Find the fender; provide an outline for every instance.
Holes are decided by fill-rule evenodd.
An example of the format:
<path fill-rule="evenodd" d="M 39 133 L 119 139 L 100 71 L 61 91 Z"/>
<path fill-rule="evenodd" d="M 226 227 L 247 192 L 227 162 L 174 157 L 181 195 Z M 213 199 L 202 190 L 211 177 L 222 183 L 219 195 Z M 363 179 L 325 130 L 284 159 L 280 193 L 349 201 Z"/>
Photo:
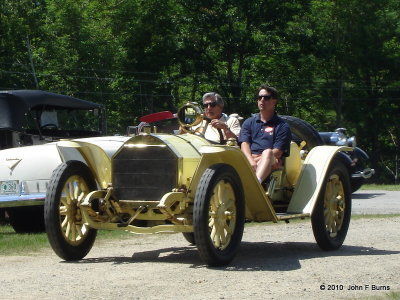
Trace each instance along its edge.
<path fill-rule="evenodd" d="M 245 200 L 246 211 L 245 215 L 246 219 L 257 221 L 270 221 L 277 222 L 277 218 L 271 203 L 262 187 L 258 182 L 256 176 L 243 152 L 237 147 L 213 145 L 214 146 L 204 146 L 200 148 L 202 156 L 194 175 L 189 188 L 189 197 L 194 199 L 198 184 L 202 175 L 207 168 L 215 164 L 222 163 L 230 165 L 236 170 L 240 178 L 242 184 Z"/>
<path fill-rule="evenodd" d="M 335 156 L 336 157 L 343 162 L 348 171 L 350 176 L 354 171 L 353 172 L 354 166 L 354 161 L 353 163 L 352 153 L 344 152 L 337 152 Z"/>
<path fill-rule="evenodd" d="M 83 162 L 87 164 L 99 186 L 103 189 L 107 188 L 111 181 L 111 174 L 112 176 L 111 167 L 111 160 L 104 150 L 98 146 L 87 142 L 79 141 L 62 141 L 57 144 L 57 148 L 63 161 L 78 160 Z"/>
<path fill-rule="evenodd" d="M 365 151 L 358 147 L 355 147 L 353 152 L 355 157 L 360 158 L 365 160 L 369 160 L 369 156 L 368 155 Z"/>
<path fill-rule="evenodd" d="M 352 151 L 352 147 L 338 146 L 317 146 L 312 149 L 305 159 L 299 179 L 295 187 L 295 189 L 288 208 L 288 213 L 298 213 L 309 214 L 311 215 L 319 194 L 325 177 L 332 159 L 336 156 L 339 151 Z"/>

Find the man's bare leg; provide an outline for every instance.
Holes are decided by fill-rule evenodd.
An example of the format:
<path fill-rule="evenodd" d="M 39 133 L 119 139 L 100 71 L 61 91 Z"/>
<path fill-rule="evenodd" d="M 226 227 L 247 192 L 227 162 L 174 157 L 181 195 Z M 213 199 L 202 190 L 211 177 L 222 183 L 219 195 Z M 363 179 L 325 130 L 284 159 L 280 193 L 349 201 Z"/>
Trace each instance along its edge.
<path fill-rule="evenodd" d="M 262 154 L 257 165 L 256 175 L 258 179 L 262 182 L 269 176 L 272 170 L 273 165 L 274 165 L 276 160 L 273 153 L 272 149 L 267 149 L 262 152 Z"/>

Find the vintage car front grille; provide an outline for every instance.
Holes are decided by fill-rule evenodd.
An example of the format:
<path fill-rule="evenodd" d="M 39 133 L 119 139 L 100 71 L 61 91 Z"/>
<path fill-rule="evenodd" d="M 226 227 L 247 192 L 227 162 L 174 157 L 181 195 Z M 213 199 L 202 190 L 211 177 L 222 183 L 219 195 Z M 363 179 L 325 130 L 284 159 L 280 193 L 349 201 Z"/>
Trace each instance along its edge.
<path fill-rule="evenodd" d="M 125 145 L 121 151 L 113 158 L 113 178 L 114 196 L 119 200 L 160 200 L 164 194 L 171 191 L 177 184 L 177 177 L 178 159 L 171 149 L 166 144 L 155 144 L 151 145 L 141 145 L 140 147 L 135 145 Z"/>

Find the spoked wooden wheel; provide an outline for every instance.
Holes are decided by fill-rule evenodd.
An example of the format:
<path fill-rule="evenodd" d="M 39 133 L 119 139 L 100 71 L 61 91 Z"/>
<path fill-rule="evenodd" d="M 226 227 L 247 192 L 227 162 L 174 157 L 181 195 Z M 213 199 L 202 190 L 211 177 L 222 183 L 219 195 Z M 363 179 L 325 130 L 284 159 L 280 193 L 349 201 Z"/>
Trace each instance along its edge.
<path fill-rule="evenodd" d="M 61 230 L 66 240 L 72 245 L 79 245 L 85 238 L 88 235 L 89 229 L 87 225 L 83 224 L 82 217 L 78 204 L 89 193 L 89 189 L 87 184 L 83 178 L 74 174 L 66 180 L 60 199 L 60 207 L 59 205 L 60 214 Z"/>
<path fill-rule="evenodd" d="M 230 183 L 223 181 L 219 181 L 213 189 L 209 207 L 209 228 L 211 240 L 215 248 L 223 251 L 230 243 L 235 229 L 236 223 L 237 211 L 234 191 L 232 186 Z"/>
<path fill-rule="evenodd" d="M 96 185 L 87 166 L 81 162 L 77 161 L 70 161 L 60 165 L 54 172 L 50 183 L 46 197 L 45 206 L 45 216 L 46 230 L 51 246 L 58 256 L 66 260 L 77 260 L 83 258 L 90 250 L 96 238 L 96 230 L 89 228 L 83 221 L 79 205 L 87 194 L 96 189 Z"/>
<path fill-rule="evenodd" d="M 326 187 L 326 190 L 324 198 L 324 214 L 326 229 L 328 233 L 331 238 L 335 238 L 342 227 L 344 219 L 345 205 L 345 195 L 343 185 L 338 175 L 334 173 L 328 180 Z"/>
<path fill-rule="evenodd" d="M 347 169 L 339 159 L 334 159 L 331 163 L 315 207 L 311 217 L 314 236 L 321 249 L 328 250 L 333 250 L 339 248 L 342 244 L 347 234 L 351 213 L 351 191 L 350 182 Z"/>
<path fill-rule="evenodd" d="M 193 222 L 194 224 L 194 235 L 201 258 L 209 265 L 214 266 L 226 265 L 233 259 L 240 245 L 244 226 L 244 200 L 243 191 L 240 179 L 237 173 L 230 165 L 218 164 L 207 169 L 202 176 L 195 197 Z"/>

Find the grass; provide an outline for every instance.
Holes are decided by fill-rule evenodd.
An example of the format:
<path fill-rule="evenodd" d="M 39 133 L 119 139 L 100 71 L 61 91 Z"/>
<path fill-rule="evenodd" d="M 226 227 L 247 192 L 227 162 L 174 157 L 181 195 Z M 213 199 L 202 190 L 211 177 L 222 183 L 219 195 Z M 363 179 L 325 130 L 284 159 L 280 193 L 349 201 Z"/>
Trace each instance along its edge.
<path fill-rule="evenodd" d="M 0 227 L 0 255 L 31 255 L 36 253 L 40 251 L 46 247 L 50 247 L 48 241 L 46 233 L 34 234 L 16 234 L 10 225 L 5 225 Z"/>
<path fill-rule="evenodd" d="M 36 254 L 44 249 L 50 249 L 50 245 L 46 233 L 24 234 L 16 234 L 12 227 L 8 225 L 0 225 L 0 255 L 22 255 L 27 256 Z M 97 241 L 111 239 L 117 239 L 132 238 L 132 234 L 127 233 L 123 231 L 110 231 L 103 230 L 99 231 L 98 230 Z"/>
<path fill-rule="evenodd" d="M 389 218 L 400 217 L 400 214 L 356 214 L 352 214 L 351 217 L 352 220 L 362 219 L 366 218 L 371 219 L 376 219 Z"/>
<path fill-rule="evenodd" d="M 389 185 L 371 184 L 365 184 L 359 189 L 362 190 L 377 190 L 394 191 L 400 191 L 400 184 L 398 185 Z"/>

